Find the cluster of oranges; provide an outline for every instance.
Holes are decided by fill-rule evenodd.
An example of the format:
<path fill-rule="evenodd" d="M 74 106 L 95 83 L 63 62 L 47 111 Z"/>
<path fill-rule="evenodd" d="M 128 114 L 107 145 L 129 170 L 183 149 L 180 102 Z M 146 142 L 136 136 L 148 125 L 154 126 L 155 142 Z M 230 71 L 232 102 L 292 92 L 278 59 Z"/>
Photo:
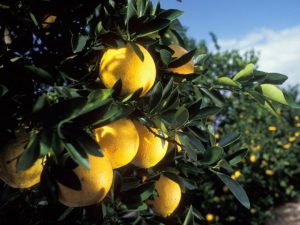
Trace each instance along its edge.
<path fill-rule="evenodd" d="M 89 154 L 88 157 L 90 165 L 89 171 L 80 165 L 73 170 L 78 177 L 81 183 L 81 190 L 75 190 L 68 187 L 57 181 L 59 192 L 59 201 L 63 204 L 70 207 L 81 207 L 96 204 L 102 201 L 109 191 L 113 180 L 113 170 L 125 166 L 130 163 L 137 167 L 146 169 L 154 166 L 160 162 L 166 154 L 168 146 L 168 142 L 165 135 L 157 129 L 147 127 L 137 121 L 126 118 L 122 118 L 112 123 L 98 128 L 93 131 L 95 138 L 103 152 L 104 157 L 97 157 Z M 102 57 L 99 68 L 99 76 L 105 87 L 112 88 L 119 79 L 122 81 L 122 87 L 121 94 L 125 95 L 133 93 L 142 87 L 141 96 L 145 96 L 155 83 L 156 77 L 156 66 L 154 61 L 147 49 L 138 44 L 139 48 L 143 54 L 143 61 L 139 58 L 131 45 L 128 44 L 123 47 L 117 49 L 113 48 L 107 49 Z M 28 134 L 24 131 L 20 131 L 16 134 L 16 138 L 6 145 L 5 149 L 0 154 L 0 178 L 9 185 L 16 188 L 28 188 L 40 182 L 40 176 L 43 169 L 43 159 L 37 160 L 34 165 L 25 171 L 17 173 L 16 170 L 17 158 L 21 155 L 24 150 L 24 146 L 28 140 Z M 165 217 L 169 216 L 178 207 L 181 197 L 181 190 L 179 184 L 161 173 L 159 180 L 156 183 L 155 187 L 158 193 L 154 200 L 149 203 L 156 214 Z M 191 61 L 177 68 L 169 68 L 169 72 L 181 74 L 189 74 L 194 73 L 194 63 Z M 168 47 L 173 50 L 173 57 L 177 58 L 188 52 L 185 49 L 176 45 L 172 45 Z"/>

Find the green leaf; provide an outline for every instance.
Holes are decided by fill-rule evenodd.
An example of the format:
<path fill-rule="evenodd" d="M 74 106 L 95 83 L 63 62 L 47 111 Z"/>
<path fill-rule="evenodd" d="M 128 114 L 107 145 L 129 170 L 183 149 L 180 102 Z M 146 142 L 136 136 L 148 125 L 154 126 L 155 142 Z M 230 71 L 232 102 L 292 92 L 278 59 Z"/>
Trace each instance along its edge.
<path fill-rule="evenodd" d="M 95 28 L 97 34 L 100 34 L 103 30 L 102 20 L 101 22 L 100 20 L 96 26 L 96 30 Z"/>
<path fill-rule="evenodd" d="M 268 84 L 272 84 L 279 85 L 284 83 L 288 78 L 288 76 L 282 74 L 276 73 L 267 73 L 265 78 L 263 82 L 264 83 Z"/>
<path fill-rule="evenodd" d="M 249 199 L 245 191 L 238 182 L 232 179 L 228 175 L 215 171 L 211 170 L 226 184 L 233 194 L 242 205 L 247 208 L 250 209 L 250 204 Z"/>
<path fill-rule="evenodd" d="M 121 79 L 122 78 L 118 79 L 115 83 L 112 88 L 113 92 L 112 96 L 115 98 L 116 98 L 121 95 L 122 87 L 122 81 Z"/>
<path fill-rule="evenodd" d="M 50 130 L 44 129 L 40 134 L 40 154 L 41 156 L 45 156 L 49 153 L 52 153 L 52 130 Z"/>
<path fill-rule="evenodd" d="M 165 97 L 170 95 L 173 89 L 173 87 L 174 81 L 172 76 L 165 87 L 164 87 L 162 95 L 162 98 L 166 98 Z"/>
<path fill-rule="evenodd" d="M 198 162 L 204 165 L 211 165 L 215 163 L 221 159 L 222 157 L 223 152 L 223 148 L 215 146 L 209 148 L 204 152 L 203 157 L 203 159 L 202 159 Z"/>
<path fill-rule="evenodd" d="M 197 116 L 200 111 L 202 103 L 202 99 L 200 97 L 199 99 L 195 101 L 190 105 L 189 104 L 188 109 L 190 117 L 190 118 L 194 118 L 192 117 Z"/>
<path fill-rule="evenodd" d="M 16 171 L 19 172 L 24 171 L 31 167 L 35 162 L 38 158 L 40 154 L 39 142 L 39 138 L 37 134 L 36 133 L 32 133 L 32 135 L 31 135 L 28 143 L 24 151 L 17 161 Z"/>
<path fill-rule="evenodd" d="M 166 19 L 167 19 L 171 21 L 175 20 L 176 19 L 183 14 L 183 11 L 182 11 L 175 9 L 170 9 L 162 11 L 157 15 L 161 18 Z"/>
<path fill-rule="evenodd" d="M 198 120 L 206 118 L 212 115 L 214 115 L 218 113 L 222 110 L 222 108 L 216 107 L 209 107 L 211 106 L 200 109 L 198 113 L 193 119 L 194 120 Z"/>
<path fill-rule="evenodd" d="M 161 101 L 163 93 L 163 87 L 161 83 L 162 82 L 157 82 L 155 85 L 148 94 L 147 98 L 149 99 L 148 101 L 149 109 L 151 112 L 155 111 L 155 110 L 159 105 Z"/>
<path fill-rule="evenodd" d="M 143 88 L 140 88 L 138 89 L 134 92 L 126 96 L 122 101 L 123 103 L 131 101 L 138 99 L 141 95 L 143 90 Z"/>
<path fill-rule="evenodd" d="M 127 117 L 133 112 L 134 108 L 130 106 L 113 103 L 114 104 L 111 104 L 107 111 L 106 111 L 98 117 L 99 119 L 93 122 L 91 125 L 94 128 L 100 127 L 113 122 L 119 119 Z"/>
<path fill-rule="evenodd" d="M 181 46 L 185 47 L 185 42 L 179 33 L 174 29 L 170 29 L 170 33 L 168 34 L 173 34 L 176 39 L 177 43 Z"/>
<path fill-rule="evenodd" d="M 186 135 L 188 138 L 188 142 L 201 152 L 204 153 L 205 149 L 205 148 L 202 142 L 201 138 L 196 132 L 189 128 L 189 131 L 191 132 L 187 132 Z M 178 134 L 179 140 L 180 138 L 181 143 L 183 143 L 181 135 Z"/>
<path fill-rule="evenodd" d="M 240 137 L 240 133 L 238 132 L 234 132 L 232 133 L 231 133 L 222 137 L 221 136 L 220 145 L 221 147 L 225 147 L 237 141 Z"/>
<path fill-rule="evenodd" d="M 282 104 L 288 105 L 288 104 L 284 95 L 284 94 L 281 89 L 276 86 L 272 84 L 261 84 L 260 86 L 262 94 L 266 97 L 274 101 L 278 102 Z"/>
<path fill-rule="evenodd" d="M 58 123 L 63 120 L 69 120 L 73 118 L 81 112 L 83 107 L 86 105 L 86 98 L 80 97 L 77 97 L 69 99 L 62 101 L 61 101 L 55 104 L 53 104 L 49 111 L 50 111 L 52 115 L 56 115 L 55 117 L 49 118 L 44 118 L 46 123 L 48 122 L 48 120 L 52 121 L 53 119 L 53 123 Z"/>
<path fill-rule="evenodd" d="M 89 38 L 89 36 L 80 34 L 73 34 L 72 37 L 71 41 L 72 47 L 74 53 L 81 52 L 86 45 L 87 42 Z"/>
<path fill-rule="evenodd" d="M 74 208 L 69 207 L 64 210 L 64 211 L 57 220 L 59 221 L 63 221 L 67 216 L 71 214 Z"/>
<path fill-rule="evenodd" d="M 234 170 L 233 169 L 229 163 L 224 159 L 221 159 L 217 164 L 217 166 L 226 170 L 230 173 L 233 173 Z"/>
<path fill-rule="evenodd" d="M 50 108 L 50 106 L 47 95 L 46 94 L 42 94 L 37 100 L 33 107 L 33 108 L 32 112 L 35 113 L 39 112 L 46 108 Z"/>
<path fill-rule="evenodd" d="M 50 73 L 43 69 L 39 67 L 32 65 L 25 65 L 24 68 L 29 71 L 30 71 L 34 78 L 42 80 L 42 81 L 51 82 L 53 79 Z"/>
<path fill-rule="evenodd" d="M 52 146 L 51 150 L 55 153 L 56 156 L 59 156 L 63 151 L 64 150 L 62 140 L 59 136 L 57 132 L 53 132 L 52 135 L 51 146 Z"/>
<path fill-rule="evenodd" d="M 172 123 L 172 127 L 175 128 L 181 127 L 184 126 L 187 121 L 188 121 L 189 117 L 189 113 L 187 109 L 183 106 L 181 107 L 176 111 L 174 119 Z"/>
<path fill-rule="evenodd" d="M 125 192 L 130 191 L 136 188 L 140 185 L 140 181 L 135 177 L 125 177 L 123 180 L 123 182 L 121 188 L 121 192 Z"/>
<path fill-rule="evenodd" d="M 179 92 L 178 94 L 178 89 L 174 89 L 168 97 L 161 102 L 161 108 L 165 111 L 167 111 L 176 107 L 177 106 L 176 103 L 178 102 Z"/>
<path fill-rule="evenodd" d="M 196 56 L 194 60 L 194 64 L 197 66 L 198 65 L 202 65 L 206 62 L 209 57 L 212 57 L 208 54 L 201 54 L 197 56 Z"/>
<path fill-rule="evenodd" d="M 34 14 L 30 12 L 29 11 L 29 15 L 35 26 L 38 26 L 38 23 L 36 18 Z"/>
<path fill-rule="evenodd" d="M 241 84 L 239 82 L 235 81 L 228 77 L 220 77 L 218 78 L 217 79 L 217 83 L 225 86 L 229 86 L 237 88 L 241 88 Z"/>
<path fill-rule="evenodd" d="M 141 202 L 142 201 L 144 201 L 150 198 L 153 194 L 155 190 L 155 183 L 153 182 L 154 183 L 149 183 L 151 184 L 146 186 L 149 186 L 145 189 L 144 190 L 140 195 Z"/>
<path fill-rule="evenodd" d="M 0 97 L 4 96 L 8 91 L 8 90 L 4 85 L 0 84 Z"/>
<path fill-rule="evenodd" d="M 74 128 L 73 130 L 74 136 L 74 141 L 76 141 L 78 145 L 79 145 L 84 149 L 85 149 L 87 153 L 94 156 L 103 157 L 103 154 L 101 150 L 99 145 L 94 138 L 89 135 L 88 133 L 83 130 Z"/>
<path fill-rule="evenodd" d="M 196 49 L 194 49 L 192 50 L 178 58 L 177 58 L 171 62 L 168 66 L 170 68 L 176 68 L 181 66 L 187 63 L 191 60 L 192 60 L 193 57 L 196 51 Z"/>
<path fill-rule="evenodd" d="M 90 169 L 90 165 L 88 159 L 87 153 L 86 153 L 85 149 L 81 148 L 80 146 L 76 146 L 75 144 L 70 142 L 66 140 L 63 143 L 66 149 L 67 150 L 74 161 L 88 170 Z"/>
<path fill-rule="evenodd" d="M 221 96 L 219 92 L 212 90 L 208 90 L 205 88 L 200 88 L 202 92 L 204 92 L 213 102 L 217 107 L 222 107 L 224 105 L 224 101 L 223 96 Z"/>
<path fill-rule="evenodd" d="M 87 104 L 83 107 L 81 111 L 80 111 L 71 118 L 74 123 L 77 123 L 84 127 L 85 126 L 89 126 L 101 119 L 103 115 L 105 115 L 107 111 L 110 107 L 113 101 L 112 97 L 111 99 L 112 90 L 108 89 L 101 89 L 94 92 L 98 92 L 90 95 L 89 94 Z"/>
<path fill-rule="evenodd" d="M 252 77 L 253 77 L 254 68 L 255 68 L 254 64 L 247 64 L 245 68 L 236 74 L 233 78 L 234 81 L 243 80 L 247 80 L 251 78 Z"/>
<path fill-rule="evenodd" d="M 234 165 L 238 163 L 247 155 L 248 151 L 248 149 L 246 148 L 242 149 L 241 149 L 226 157 L 226 158 L 230 165 Z"/>
<path fill-rule="evenodd" d="M 91 92 L 88 96 L 88 102 L 90 103 L 95 102 L 99 102 L 103 101 L 107 99 L 112 96 L 113 90 L 111 89 L 97 89 L 99 90 L 95 90 Z"/>
<path fill-rule="evenodd" d="M 143 25 L 137 32 L 139 37 L 147 36 L 154 33 L 159 31 L 165 28 L 169 25 L 171 21 L 170 20 L 162 19 L 158 19 L 160 18 L 153 20 L 152 20 L 145 23 Z"/>
<path fill-rule="evenodd" d="M 137 16 L 139 17 L 144 16 L 146 9 L 146 0 L 139 0 L 135 3 L 137 4 L 136 9 L 137 7 Z"/>
<path fill-rule="evenodd" d="M 132 47 L 134 51 L 139 58 L 142 62 L 144 61 L 144 57 L 143 53 L 137 44 L 133 42 L 130 42 L 130 44 Z"/>
<path fill-rule="evenodd" d="M 137 1 L 133 0 L 128 0 L 127 7 L 127 11 L 126 15 L 125 24 L 129 24 L 128 23 L 132 18 L 137 16 L 137 11 L 135 3 Z"/>
<path fill-rule="evenodd" d="M 285 98 L 288 104 L 291 108 L 298 109 L 300 108 L 300 104 L 299 103 L 294 100 L 296 99 L 293 99 L 290 95 L 286 94 L 285 93 Z"/>
<path fill-rule="evenodd" d="M 190 206 L 184 221 L 183 224 L 184 225 L 194 225 L 194 218 L 193 211 L 193 207 L 191 204 Z"/>
<path fill-rule="evenodd" d="M 164 65 L 166 65 L 166 66 L 171 62 L 172 58 L 172 53 L 169 51 L 165 49 L 162 49 L 159 51 L 161 59 Z"/>

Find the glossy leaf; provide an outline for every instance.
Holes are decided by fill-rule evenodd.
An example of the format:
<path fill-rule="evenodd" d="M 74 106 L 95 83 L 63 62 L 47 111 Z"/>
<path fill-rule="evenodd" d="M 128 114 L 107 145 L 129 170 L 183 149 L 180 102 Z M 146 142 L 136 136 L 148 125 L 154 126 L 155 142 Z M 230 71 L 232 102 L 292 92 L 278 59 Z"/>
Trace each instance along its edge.
<path fill-rule="evenodd" d="M 193 207 L 191 204 L 190 206 L 184 221 L 183 224 L 184 225 L 194 225 L 194 218 L 193 211 Z"/>
<path fill-rule="evenodd" d="M 176 68 L 181 66 L 187 63 L 191 60 L 192 60 L 193 56 L 195 55 L 196 49 L 194 49 L 192 50 L 178 58 L 177 58 L 171 62 L 168 66 L 170 68 Z"/>
<path fill-rule="evenodd" d="M 137 44 L 133 42 L 130 42 L 130 44 L 136 54 L 143 63 L 144 60 L 144 54 L 143 53 Z"/>
<path fill-rule="evenodd" d="M 241 149 L 226 157 L 226 158 L 228 161 L 230 165 L 234 165 L 238 163 L 243 159 L 245 158 L 248 152 L 248 149 L 246 148 L 242 149 Z"/>
<path fill-rule="evenodd" d="M 284 83 L 288 78 L 288 76 L 282 74 L 276 73 L 266 73 L 266 76 L 263 82 L 263 83 L 270 84 L 279 85 Z"/>
<path fill-rule="evenodd" d="M 8 90 L 4 85 L 0 84 L 0 97 L 4 96 L 8 91 Z"/>
<path fill-rule="evenodd" d="M 158 14 L 159 17 L 170 20 L 171 21 L 172 21 L 176 19 L 183 14 L 183 11 L 182 11 L 175 9 L 167 9 L 169 10 L 165 10 Z"/>
<path fill-rule="evenodd" d="M 222 108 L 216 107 L 209 107 L 211 106 L 203 108 L 198 112 L 198 115 L 194 116 L 193 120 L 198 120 L 206 118 L 212 115 L 214 115 L 218 113 L 222 110 Z"/>
<path fill-rule="evenodd" d="M 173 128 L 175 128 L 179 127 L 184 126 L 187 121 L 188 121 L 189 117 L 189 113 L 187 109 L 183 106 L 181 107 L 176 111 L 174 119 L 172 125 Z"/>
<path fill-rule="evenodd" d="M 245 68 L 236 74 L 233 78 L 234 81 L 240 81 L 249 79 L 253 76 L 254 68 L 255 67 L 254 64 L 247 64 Z"/>
<path fill-rule="evenodd" d="M 263 95 L 268 98 L 274 101 L 278 102 L 282 104 L 288 105 L 288 104 L 285 97 L 283 92 L 276 86 L 272 84 L 261 84 L 260 87 Z"/>
<path fill-rule="evenodd" d="M 90 169 L 90 165 L 88 159 L 87 153 L 86 153 L 85 149 L 84 149 L 77 145 L 68 141 L 64 141 L 63 143 L 66 149 L 69 153 L 73 160 L 80 165 L 87 169 Z"/>
<path fill-rule="evenodd" d="M 53 78 L 52 77 L 50 73 L 43 69 L 34 65 L 26 65 L 24 68 L 31 72 L 31 74 L 32 74 L 34 78 L 39 79 L 46 82 L 51 82 Z"/>
<path fill-rule="evenodd" d="M 170 24 L 170 20 L 162 19 L 158 19 L 160 18 L 153 20 L 146 23 L 137 31 L 139 37 L 147 36 L 154 33 L 159 31 L 165 28 Z"/>
<path fill-rule="evenodd" d="M 215 163 L 221 159 L 223 152 L 223 148 L 215 146 L 207 149 L 204 153 L 203 157 L 199 162 L 200 164 L 207 165 L 211 165 Z"/>
<path fill-rule="evenodd" d="M 236 88 L 241 88 L 241 84 L 236 81 L 235 81 L 228 77 L 220 77 L 218 78 L 217 79 L 217 83 L 225 86 L 228 86 Z"/>
<path fill-rule="evenodd" d="M 32 166 L 39 157 L 40 153 L 39 142 L 39 138 L 37 134 L 35 133 L 33 133 L 30 137 L 29 141 L 24 151 L 20 157 L 17 161 L 17 166 L 16 168 L 17 172 L 25 171 L 26 170 Z"/>
<path fill-rule="evenodd" d="M 226 184 L 233 194 L 242 205 L 247 208 L 250 209 L 250 202 L 248 197 L 245 191 L 238 182 L 232 179 L 227 175 L 219 172 L 213 171 L 222 181 Z"/>
<path fill-rule="evenodd" d="M 134 17 L 136 17 L 137 13 L 136 5 L 135 4 L 135 0 L 128 0 L 127 7 L 127 11 L 126 15 L 125 24 L 129 24 L 128 23 L 130 20 L 131 19 Z"/>
<path fill-rule="evenodd" d="M 149 99 L 148 103 L 150 111 L 155 111 L 155 110 L 159 105 L 161 101 L 163 93 L 163 88 L 161 83 L 159 82 L 158 81 L 148 94 L 147 98 Z"/>
<path fill-rule="evenodd" d="M 220 141 L 220 145 L 221 147 L 225 147 L 237 141 L 240 137 L 240 133 L 238 132 L 235 132 L 228 134 L 222 137 L 221 137 Z"/>
<path fill-rule="evenodd" d="M 73 52 L 76 53 L 81 52 L 86 45 L 86 44 L 89 39 L 90 38 L 86 35 L 78 34 L 73 34 L 71 43 L 72 45 Z"/>
<path fill-rule="evenodd" d="M 162 49 L 159 51 L 161 59 L 164 65 L 168 65 L 171 61 L 172 60 L 172 56 L 171 52 L 165 49 Z"/>

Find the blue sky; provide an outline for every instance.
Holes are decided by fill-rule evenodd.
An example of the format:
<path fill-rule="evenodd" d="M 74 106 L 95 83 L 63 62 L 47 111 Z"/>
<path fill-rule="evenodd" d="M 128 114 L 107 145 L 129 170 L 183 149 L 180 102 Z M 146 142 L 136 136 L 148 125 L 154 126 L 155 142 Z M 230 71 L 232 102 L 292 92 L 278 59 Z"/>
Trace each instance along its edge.
<path fill-rule="evenodd" d="M 214 32 L 217 36 L 222 51 L 233 49 L 238 49 L 242 53 L 254 49 L 260 56 L 259 64 L 259 69 L 269 72 L 277 72 L 285 74 L 289 76 L 288 84 L 293 84 L 300 83 L 300 0 L 183 0 L 179 2 L 175 0 L 160 0 L 162 8 L 168 9 L 172 8 L 179 9 L 185 12 L 180 19 L 183 25 L 188 28 L 188 35 L 197 40 L 205 39 L 210 47 L 210 41 L 209 32 Z"/>
<path fill-rule="evenodd" d="M 181 3 L 175 0 L 161 0 L 161 4 L 163 8 L 174 8 L 182 10 L 185 12 L 180 19 L 184 25 L 188 27 L 188 34 L 196 39 L 200 39 L 207 38 L 210 31 L 214 32 L 218 37 L 223 39 L 234 38 L 240 38 L 248 32 L 254 32 L 262 28 L 268 28 L 277 30 L 292 26 L 298 25 L 300 22 L 300 0 L 182 0 Z"/>

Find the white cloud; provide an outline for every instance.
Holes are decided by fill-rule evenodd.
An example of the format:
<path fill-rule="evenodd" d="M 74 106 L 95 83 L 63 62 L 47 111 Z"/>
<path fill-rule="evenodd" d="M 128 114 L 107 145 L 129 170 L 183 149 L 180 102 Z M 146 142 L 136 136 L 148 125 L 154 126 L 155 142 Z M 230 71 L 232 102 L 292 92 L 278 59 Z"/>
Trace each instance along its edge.
<path fill-rule="evenodd" d="M 222 50 L 231 49 L 239 49 L 241 53 L 253 49 L 260 53 L 259 69 L 268 72 L 277 72 L 285 74 L 289 76 L 289 78 L 286 84 L 291 84 L 293 85 L 297 83 L 300 84 L 300 25 L 294 27 L 283 29 L 284 30 L 261 29 L 256 32 L 250 33 L 244 37 L 240 39 L 230 39 L 228 40 L 224 39 L 219 40 L 219 43 L 222 49 Z"/>

